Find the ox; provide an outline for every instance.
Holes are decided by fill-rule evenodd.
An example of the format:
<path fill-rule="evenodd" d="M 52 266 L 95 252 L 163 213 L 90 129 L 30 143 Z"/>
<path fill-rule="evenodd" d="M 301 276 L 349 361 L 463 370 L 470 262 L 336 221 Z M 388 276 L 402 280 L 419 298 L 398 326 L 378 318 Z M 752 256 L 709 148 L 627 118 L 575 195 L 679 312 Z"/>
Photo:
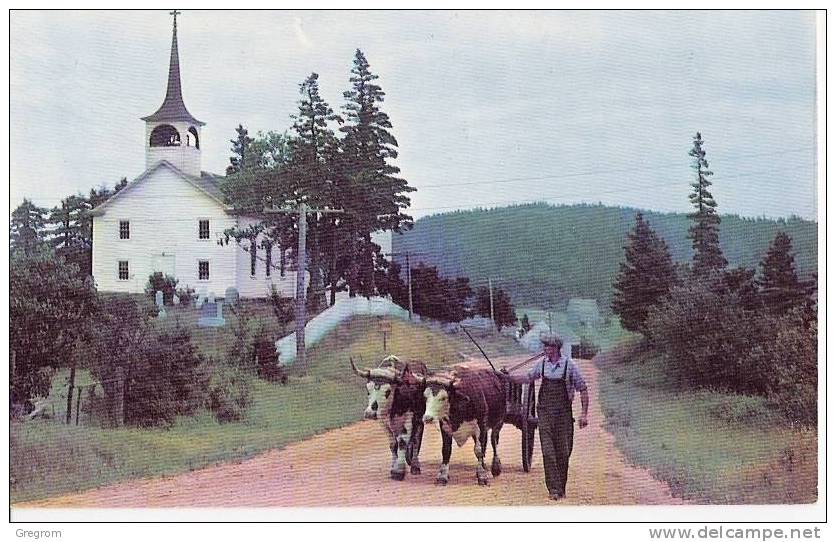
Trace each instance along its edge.
<path fill-rule="evenodd" d="M 422 419 L 425 411 L 424 382 L 426 375 L 426 366 L 418 361 L 417 368 L 422 375 L 421 380 L 413 374 L 408 364 L 401 364 L 396 356 L 388 356 L 382 363 L 391 363 L 390 367 L 359 370 L 351 359 L 350 364 L 353 371 L 367 380 L 368 403 L 364 415 L 366 419 L 377 419 L 381 420 L 389 438 L 392 457 L 391 478 L 397 480 L 404 480 L 406 465 L 410 464 L 410 472 L 415 475 L 421 472 L 419 458 L 424 426 Z"/>
<path fill-rule="evenodd" d="M 497 454 L 499 435 L 504 420 L 506 405 L 504 382 L 493 372 L 488 370 L 457 368 L 451 376 L 433 376 L 427 378 L 424 393 L 426 400 L 426 408 L 423 420 L 425 424 L 438 420 L 442 435 L 442 464 L 436 480 L 440 484 L 447 484 L 449 477 L 449 464 L 453 439 L 461 448 L 471 436 L 474 440 L 474 450 L 477 460 L 477 480 L 480 485 L 488 485 L 489 481 L 484 462 L 489 428 L 491 432 L 491 442 L 493 450 L 491 472 L 495 478 L 501 473 L 501 463 Z"/>

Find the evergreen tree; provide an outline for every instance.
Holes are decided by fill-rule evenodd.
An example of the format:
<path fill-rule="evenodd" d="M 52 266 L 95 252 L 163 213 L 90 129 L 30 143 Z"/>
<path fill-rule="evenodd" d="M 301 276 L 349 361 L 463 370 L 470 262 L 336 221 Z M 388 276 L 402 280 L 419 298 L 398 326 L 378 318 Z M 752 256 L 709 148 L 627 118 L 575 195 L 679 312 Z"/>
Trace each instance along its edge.
<path fill-rule="evenodd" d="M 693 260 L 693 270 L 695 274 L 702 275 L 712 270 L 717 270 L 725 268 L 727 262 L 722 253 L 719 240 L 719 230 L 720 218 L 716 211 L 717 204 L 708 189 L 712 184 L 707 178 L 714 174 L 708 169 L 709 165 L 705 157 L 705 152 L 702 147 L 704 142 L 699 132 L 694 136 L 693 146 L 689 153 L 693 159 L 692 168 L 696 174 L 696 179 L 691 185 L 694 190 L 689 198 L 696 210 L 688 216 L 695 222 L 689 230 L 689 237 L 692 241 L 694 253 Z"/>
<path fill-rule="evenodd" d="M 12 252 L 19 251 L 27 255 L 33 255 L 43 245 L 46 239 L 47 210 L 37 206 L 28 199 L 24 199 L 22 204 L 12 212 L 10 224 L 10 248 Z"/>
<path fill-rule="evenodd" d="M 329 124 L 343 122 L 321 96 L 319 91 L 318 74 L 313 73 L 299 85 L 300 98 L 298 114 L 292 116 L 294 123 L 292 127 L 294 135 L 290 144 L 291 159 L 283 170 L 292 203 L 304 202 L 313 207 L 337 208 L 341 205 L 342 195 L 339 191 L 339 183 L 332 171 L 333 167 L 332 160 L 337 153 L 338 141 Z M 328 256 L 339 249 L 335 231 L 340 219 L 332 216 L 311 214 L 307 216 L 308 228 L 307 244 L 309 259 L 309 270 L 311 279 L 309 283 L 309 299 L 315 309 L 324 298 L 325 293 L 324 280 L 325 276 L 332 280 L 332 297 L 334 296 L 333 265 L 336 255 Z"/>
<path fill-rule="evenodd" d="M 792 253 L 792 239 L 784 232 L 779 230 L 770 246 L 766 255 L 761 263 L 761 274 L 757 281 L 760 288 L 760 296 L 764 305 L 768 311 L 776 315 L 783 315 L 795 307 L 804 305 L 808 298 L 809 287 L 798 279 L 795 269 L 794 257 Z"/>
<path fill-rule="evenodd" d="M 350 78 L 351 88 L 344 93 L 346 125 L 340 129 L 345 134 L 340 162 L 340 169 L 345 185 L 345 193 L 350 195 L 342 202 L 347 211 L 346 221 L 349 250 L 348 277 L 349 293 L 353 296 L 359 294 L 362 270 L 370 267 L 368 260 L 374 252 L 370 247 L 372 231 L 389 230 L 398 232 L 412 227 L 412 218 L 403 212 L 409 206 L 410 200 L 406 194 L 415 190 L 405 180 L 398 177 L 400 170 L 389 162 L 397 158 L 397 141 L 390 131 L 392 124 L 387 114 L 379 108 L 386 95 L 376 81 L 379 77 L 371 72 L 369 63 L 363 53 L 357 49 Z"/>
<path fill-rule="evenodd" d="M 636 213 L 636 225 L 628 236 L 628 244 L 624 247 L 625 259 L 620 265 L 618 274 L 614 284 L 614 295 L 612 304 L 613 312 L 619 315 L 623 327 L 631 331 L 644 333 L 648 310 L 662 299 L 676 282 L 676 272 L 665 241 L 659 238 L 640 213 Z"/>
<path fill-rule="evenodd" d="M 65 258 L 68 262 L 76 264 L 85 276 L 91 274 L 90 259 L 92 247 L 92 232 L 88 231 L 88 224 L 92 226 L 92 220 L 88 220 L 89 205 L 83 196 L 73 195 L 62 200 L 59 206 L 54 207 L 51 211 L 49 221 L 53 227 L 51 232 L 50 243 L 57 256 Z"/>
<path fill-rule="evenodd" d="M 516 316 L 514 308 L 509 295 L 503 290 L 499 288 L 494 288 L 494 322 L 498 330 L 505 326 L 515 325 L 516 321 Z M 475 311 L 477 315 L 484 316 L 490 318 L 491 316 L 490 291 L 489 287 L 481 286 L 476 291 L 476 304 Z"/>
<path fill-rule="evenodd" d="M 230 158 L 230 166 L 227 167 L 226 174 L 231 175 L 243 171 L 252 165 L 248 163 L 249 157 L 249 151 L 254 139 L 249 136 L 246 127 L 245 129 L 240 123 L 236 130 L 237 135 L 235 139 L 229 140 L 232 144 L 231 150 L 233 155 Z"/>

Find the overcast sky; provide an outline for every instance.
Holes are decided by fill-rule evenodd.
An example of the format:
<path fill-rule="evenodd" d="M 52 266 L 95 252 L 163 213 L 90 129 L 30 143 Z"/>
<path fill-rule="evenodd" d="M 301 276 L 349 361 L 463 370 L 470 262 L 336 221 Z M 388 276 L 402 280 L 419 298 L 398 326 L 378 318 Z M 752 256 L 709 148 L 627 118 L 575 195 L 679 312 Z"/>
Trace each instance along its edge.
<path fill-rule="evenodd" d="M 202 132 L 203 169 L 223 173 L 228 162 L 230 141 L 239 122 L 251 130 L 286 130 L 297 107 L 298 85 L 311 71 L 319 73 L 322 94 L 335 110 L 341 109 L 355 48 L 363 49 L 387 96 L 383 108 L 390 115 L 400 147 L 399 168 L 414 188 L 412 214 L 416 217 L 457 208 L 538 200 L 556 203 L 597 202 L 668 211 L 688 211 L 689 150 L 694 132 L 702 131 L 715 185 L 713 191 L 721 212 L 753 216 L 816 216 L 815 143 L 815 14 L 808 12 L 215 12 L 186 11 L 177 19 L 184 100 L 192 115 L 207 123 Z M 156 111 L 165 95 L 172 21 L 166 11 L 13 12 L 11 16 L 11 206 L 16 207 L 25 196 L 44 206 L 53 206 L 64 196 L 139 175 L 144 168 L 144 116 Z"/>

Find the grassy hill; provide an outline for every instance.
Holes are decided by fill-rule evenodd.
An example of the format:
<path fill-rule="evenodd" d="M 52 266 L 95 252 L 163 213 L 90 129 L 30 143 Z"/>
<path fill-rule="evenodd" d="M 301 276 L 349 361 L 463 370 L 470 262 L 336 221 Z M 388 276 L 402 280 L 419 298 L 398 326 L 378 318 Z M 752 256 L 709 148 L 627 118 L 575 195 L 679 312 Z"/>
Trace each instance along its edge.
<path fill-rule="evenodd" d="M 633 226 L 637 209 L 594 205 L 553 205 L 541 203 L 490 209 L 467 210 L 430 216 L 417 220 L 413 230 L 393 237 L 393 252 L 421 252 L 411 260 L 436 265 L 445 276 L 469 276 L 473 285 L 485 284 L 491 276 L 495 284 L 509 292 L 515 304 L 553 308 L 563 307 L 568 299 L 574 297 L 596 298 L 606 307 L 611 297 L 611 287 L 621 261 L 626 234 Z M 723 251 L 732 266 L 756 267 L 777 231 L 784 230 L 792 237 L 798 272 L 806 277 L 817 268 L 817 222 L 795 218 L 780 220 L 746 218 L 733 215 L 722 215 L 720 238 Z M 676 262 L 689 262 L 692 256 L 691 241 L 686 237 L 690 222 L 685 214 L 641 211 L 659 235 L 666 240 Z"/>

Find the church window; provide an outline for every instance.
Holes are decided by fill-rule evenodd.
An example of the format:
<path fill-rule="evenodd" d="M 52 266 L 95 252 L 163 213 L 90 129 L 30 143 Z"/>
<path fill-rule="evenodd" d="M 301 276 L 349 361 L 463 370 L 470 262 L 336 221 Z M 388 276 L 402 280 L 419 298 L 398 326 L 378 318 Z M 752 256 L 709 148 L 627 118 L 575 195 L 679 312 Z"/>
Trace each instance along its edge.
<path fill-rule="evenodd" d="M 268 279 L 271 275 L 272 257 L 272 244 L 267 244 L 265 248 L 266 252 L 265 274 Z"/>
<path fill-rule="evenodd" d="M 250 244 L 250 265 L 251 277 L 255 278 L 256 274 L 256 266 L 257 248 L 254 239 Z"/>
<path fill-rule="evenodd" d="M 199 263 L 199 280 L 209 280 L 209 261 L 205 260 L 201 260 Z"/>
<path fill-rule="evenodd" d="M 210 239 L 209 220 L 199 220 L 199 239 Z"/>
<path fill-rule="evenodd" d="M 167 124 L 163 124 L 156 127 L 152 132 L 150 138 L 150 147 L 157 147 L 180 146 L 181 144 L 180 133 L 172 126 Z"/>
<path fill-rule="evenodd" d="M 119 235 L 120 239 L 130 239 L 130 222 L 125 220 L 119 222 Z"/>
<path fill-rule="evenodd" d="M 199 140 L 198 136 L 197 131 L 194 127 L 190 127 L 186 136 L 187 146 L 192 146 L 199 150 Z"/>
<path fill-rule="evenodd" d="M 129 272 L 128 261 L 118 261 L 118 274 L 119 280 L 129 280 Z"/>

